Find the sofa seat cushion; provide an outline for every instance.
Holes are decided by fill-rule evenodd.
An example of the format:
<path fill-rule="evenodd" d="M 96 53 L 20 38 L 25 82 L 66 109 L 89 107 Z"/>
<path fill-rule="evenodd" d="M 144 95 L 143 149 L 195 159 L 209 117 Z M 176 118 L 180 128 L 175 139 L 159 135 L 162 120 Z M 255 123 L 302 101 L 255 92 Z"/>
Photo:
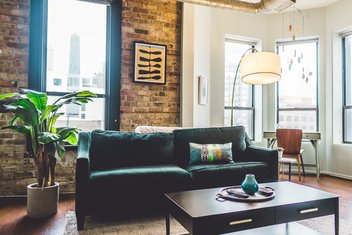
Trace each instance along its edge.
<path fill-rule="evenodd" d="M 142 166 L 116 168 L 108 170 L 91 172 L 89 187 L 93 190 L 102 191 L 107 191 L 123 193 L 143 193 L 153 192 L 159 193 L 175 191 L 184 189 L 184 187 L 190 185 L 191 177 L 189 172 L 175 165 L 168 165 Z"/>
<path fill-rule="evenodd" d="M 199 188 L 215 187 L 219 187 L 231 185 L 237 185 L 242 183 L 246 174 L 254 174 L 259 183 L 261 178 L 264 178 L 269 175 L 270 168 L 268 164 L 264 162 L 234 162 L 236 163 L 220 164 L 212 164 L 192 165 L 185 168 L 185 170 L 189 171 L 193 179 L 194 187 Z"/>

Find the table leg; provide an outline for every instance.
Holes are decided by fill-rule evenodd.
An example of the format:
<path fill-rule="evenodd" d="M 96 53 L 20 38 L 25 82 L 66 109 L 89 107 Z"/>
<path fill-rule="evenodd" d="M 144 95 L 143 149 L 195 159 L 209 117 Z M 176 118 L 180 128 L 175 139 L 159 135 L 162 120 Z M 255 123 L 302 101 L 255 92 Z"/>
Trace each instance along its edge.
<path fill-rule="evenodd" d="M 168 212 L 166 215 L 166 235 L 170 235 L 170 215 Z"/>
<path fill-rule="evenodd" d="M 334 220 L 335 228 L 335 235 L 339 235 L 339 198 L 336 199 L 335 208 L 335 213 L 334 217 L 335 221 Z"/>
<path fill-rule="evenodd" d="M 318 141 L 316 140 L 312 140 L 310 141 L 313 146 L 315 151 L 315 155 L 316 169 L 316 173 L 317 181 L 321 180 L 320 179 L 320 168 L 318 150 Z"/>

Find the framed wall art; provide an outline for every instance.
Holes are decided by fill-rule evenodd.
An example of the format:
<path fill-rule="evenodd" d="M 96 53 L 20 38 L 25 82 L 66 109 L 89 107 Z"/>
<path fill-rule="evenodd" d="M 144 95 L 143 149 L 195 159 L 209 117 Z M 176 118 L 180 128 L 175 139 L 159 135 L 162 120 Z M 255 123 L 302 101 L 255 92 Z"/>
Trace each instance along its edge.
<path fill-rule="evenodd" d="M 208 97 L 208 79 L 203 77 L 204 76 L 199 76 L 198 79 L 198 101 L 199 105 L 207 105 Z"/>
<path fill-rule="evenodd" d="M 134 77 L 133 81 L 136 82 L 156 84 L 166 84 L 166 57 L 167 49 L 165 45 L 153 44 L 146 43 L 140 42 L 134 42 Z"/>

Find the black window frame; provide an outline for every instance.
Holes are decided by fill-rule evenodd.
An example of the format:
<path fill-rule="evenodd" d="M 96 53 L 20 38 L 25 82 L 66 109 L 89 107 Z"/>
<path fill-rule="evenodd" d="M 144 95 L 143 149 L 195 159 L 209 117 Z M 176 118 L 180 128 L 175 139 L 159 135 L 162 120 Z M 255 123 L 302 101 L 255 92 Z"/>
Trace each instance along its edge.
<path fill-rule="evenodd" d="M 347 36 L 351 36 L 352 34 L 349 34 L 342 36 L 342 68 L 343 88 L 343 98 L 342 117 L 342 135 L 343 143 L 350 144 L 352 144 L 352 141 L 348 141 L 346 137 L 346 132 L 347 127 L 346 122 L 347 122 L 346 117 L 347 110 L 352 110 L 352 105 L 347 105 L 347 91 L 346 93 L 347 86 L 347 82 L 346 65 L 346 45 L 345 41 Z M 348 78 L 352 80 L 352 77 Z"/>
<path fill-rule="evenodd" d="M 234 100 L 234 105 L 233 109 L 232 106 L 225 106 L 224 104 L 224 111 L 227 110 L 229 110 L 235 113 L 237 109 L 239 111 L 245 110 L 248 111 L 251 111 L 252 115 L 251 121 L 253 122 L 251 124 L 253 128 L 252 129 L 251 138 L 250 138 L 253 142 L 255 139 L 255 86 L 253 85 L 251 85 L 252 91 L 252 106 L 245 107 L 241 106 L 235 106 L 236 102 Z M 229 38 L 227 38 L 226 37 L 225 42 L 231 42 L 236 43 L 245 44 L 252 47 L 254 50 L 258 43 L 253 41 L 247 41 Z M 237 79 L 241 79 L 239 77 L 240 74 L 238 72 L 237 77 L 238 75 Z M 240 66 L 240 64 L 237 65 Z M 239 63 L 241 62 L 240 60 Z"/>
<path fill-rule="evenodd" d="M 276 51 L 278 55 L 279 53 L 279 46 L 282 45 L 299 44 L 311 42 L 315 42 L 316 44 L 316 56 L 317 62 L 316 75 L 317 73 L 316 80 L 316 108 L 280 108 L 279 97 L 279 84 L 280 80 L 276 85 L 276 115 L 276 126 L 278 126 L 280 122 L 279 119 L 280 114 L 279 116 L 280 111 L 287 111 L 291 112 L 302 111 L 316 111 L 316 132 L 319 132 L 320 127 L 319 126 L 319 77 L 318 79 L 319 71 L 319 38 L 315 38 L 311 39 L 304 39 L 292 41 L 278 41 L 276 44 Z"/>
<path fill-rule="evenodd" d="M 107 37 L 106 48 L 106 88 L 104 95 L 99 94 L 97 98 L 105 98 L 105 111 L 104 120 L 106 130 L 120 130 L 120 102 L 121 58 L 121 27 L 122 1 L 112 1 L 107 7 Z M 30 0 L 30 31 L 29 54 L 28 88 L 38 91 L 45 92 L 49 95 L 58 96 L 69 94 L 69 92 L 50 92 L 46 91 L 46 76 L 47 34 L 47 26 L 48 4 L 48 0 Z M 93 1 L 91 3 L 101 4 Z"/>

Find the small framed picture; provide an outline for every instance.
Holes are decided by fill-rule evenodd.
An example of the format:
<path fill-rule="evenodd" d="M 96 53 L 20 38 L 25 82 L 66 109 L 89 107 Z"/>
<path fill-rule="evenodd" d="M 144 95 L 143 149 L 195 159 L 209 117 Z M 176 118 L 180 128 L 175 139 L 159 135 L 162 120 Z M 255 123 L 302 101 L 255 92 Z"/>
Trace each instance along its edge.
<path fill-rule="evenodd" d="M 199 76 L 198 79 L 198 103 L 201 105 L 205 105 L 207 104 L 208 96 L 208 79 L 201 76 Z"/>
<path fill-rule="evenodd" d="M 146 43 L 140 42 L 134 42 L 134 82 L 148 83 L 155 84 L 166 84 L 166 59 L 167 49 L 165 45 L 153 44 Z"/>

